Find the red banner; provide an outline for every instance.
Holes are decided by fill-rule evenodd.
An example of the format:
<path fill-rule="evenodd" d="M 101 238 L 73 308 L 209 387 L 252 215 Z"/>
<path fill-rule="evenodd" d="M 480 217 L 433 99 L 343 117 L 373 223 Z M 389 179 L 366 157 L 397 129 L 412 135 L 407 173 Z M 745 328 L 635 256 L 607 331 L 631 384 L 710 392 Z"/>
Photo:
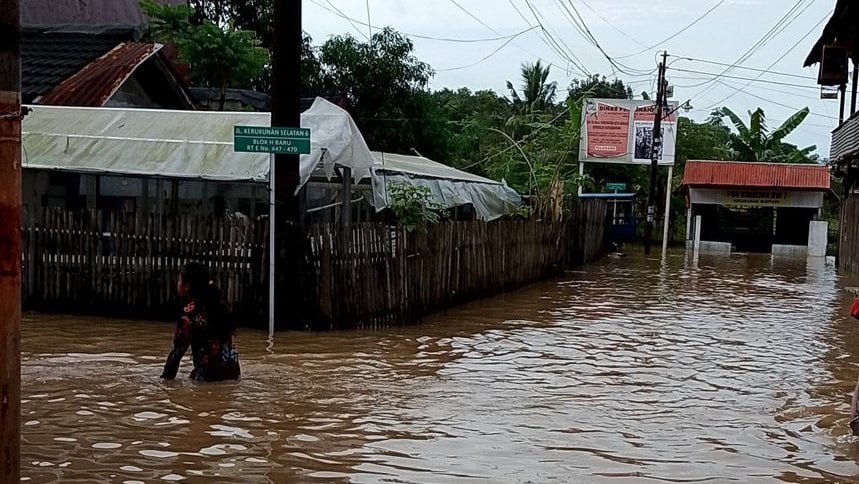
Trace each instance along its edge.
<path fill-rule="evenodd" d="M 630 110 L 624 107 L 601 103 L 597 103 L 595 112 L 587 113 L 587 156 L 602 158 L 617 158 L 626 156 L 628 152 L 630 123 Z"/>

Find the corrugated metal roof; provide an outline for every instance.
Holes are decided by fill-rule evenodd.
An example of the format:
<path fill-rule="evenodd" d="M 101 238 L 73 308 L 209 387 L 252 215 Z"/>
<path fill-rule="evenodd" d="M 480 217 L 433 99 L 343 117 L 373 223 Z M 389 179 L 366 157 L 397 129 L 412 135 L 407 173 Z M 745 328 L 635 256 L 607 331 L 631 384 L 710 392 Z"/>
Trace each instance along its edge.
<path fill-rule="evenodd" d="M 75 74 L 61 83 L 43 97 L 36 101 L 41 104 L 92 107 L 102 107 L 131 75 L 137 67 L 147 60 L 162 48 L 161 44 L 129 42 L 125 42 L 117 46 L 85 67 Z"/>
<path fill-rule="evenodd" d="M 22 49 L 22 103 L 31 103 L 40 96 L 44 96 L 62 82 L 81 70 L 87 65 L 110 51 L 123 42 L 134 41 L 135 29 L 127 28 L 76 29 L 69 28 L 28 28 L 23 30 Z"/>
<path fill-rule="evenodd" d="M 823 165 L 811 164 L 791 164 L 709 161 L 688 161 L 685 166 L 683 184 L 687 186 L 702 187 L 773 188 L 803 190 L 826 190 L 830 188 L 830 175 L 827 167 Z"/>

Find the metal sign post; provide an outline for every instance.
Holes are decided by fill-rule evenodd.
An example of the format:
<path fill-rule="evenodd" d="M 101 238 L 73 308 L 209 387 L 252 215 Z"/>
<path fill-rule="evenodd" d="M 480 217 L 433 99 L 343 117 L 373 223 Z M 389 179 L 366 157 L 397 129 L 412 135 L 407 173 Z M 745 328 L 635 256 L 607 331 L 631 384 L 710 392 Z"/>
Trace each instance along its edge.
<path fill-rule="evenodd" d="M 263 153 L 270 153 L 269 190 L 269 334 L 270 339 L 274 334 L 275 325 L 276 275 L 276 233 L 275 228 L 277 219 L 276 206 L 276 195 L 275 154 L 309 154 L 311 147 L 311 129 L 259 126 L 234 126 L 234 150 L 238 152 Z"/>

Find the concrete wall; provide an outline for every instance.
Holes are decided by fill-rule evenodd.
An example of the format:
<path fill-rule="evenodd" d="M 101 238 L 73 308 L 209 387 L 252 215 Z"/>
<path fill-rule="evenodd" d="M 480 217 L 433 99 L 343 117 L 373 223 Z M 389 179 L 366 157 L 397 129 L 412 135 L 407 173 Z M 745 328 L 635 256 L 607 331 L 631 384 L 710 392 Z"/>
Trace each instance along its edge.
<path fill-rule="evenodd" d="M 803 258 L 807 256 L 809 247 L 797 245 L 784 245 L 774 244 L 772 247 L 772 255 L 775 256 L 780 257 Z"/>
<path fill-rule="evenodd" d="M 701 241 L 700 244 L 700 251 L 701 253 L 730 255 L 732 251 L 732 247 L 731 243 L 723 242 Z"/>
<path fill-rule="evenodd" d="M 808 249 L 808 257 L 825 257 L 828 243 L 828 223 L 824 221 L 812 221 L 809 228 Z"/>

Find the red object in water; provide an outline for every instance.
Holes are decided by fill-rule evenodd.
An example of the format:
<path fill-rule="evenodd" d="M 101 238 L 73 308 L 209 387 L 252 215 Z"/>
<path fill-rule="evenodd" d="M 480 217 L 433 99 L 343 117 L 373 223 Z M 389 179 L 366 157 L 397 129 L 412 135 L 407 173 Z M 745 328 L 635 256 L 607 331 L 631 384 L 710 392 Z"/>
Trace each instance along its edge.
<path fill-rule="evenodd" d="M 859 297 L 857 297 L 854 301 L 852 305 L 850 313 L 852 317 L 859 319 Z"/>

